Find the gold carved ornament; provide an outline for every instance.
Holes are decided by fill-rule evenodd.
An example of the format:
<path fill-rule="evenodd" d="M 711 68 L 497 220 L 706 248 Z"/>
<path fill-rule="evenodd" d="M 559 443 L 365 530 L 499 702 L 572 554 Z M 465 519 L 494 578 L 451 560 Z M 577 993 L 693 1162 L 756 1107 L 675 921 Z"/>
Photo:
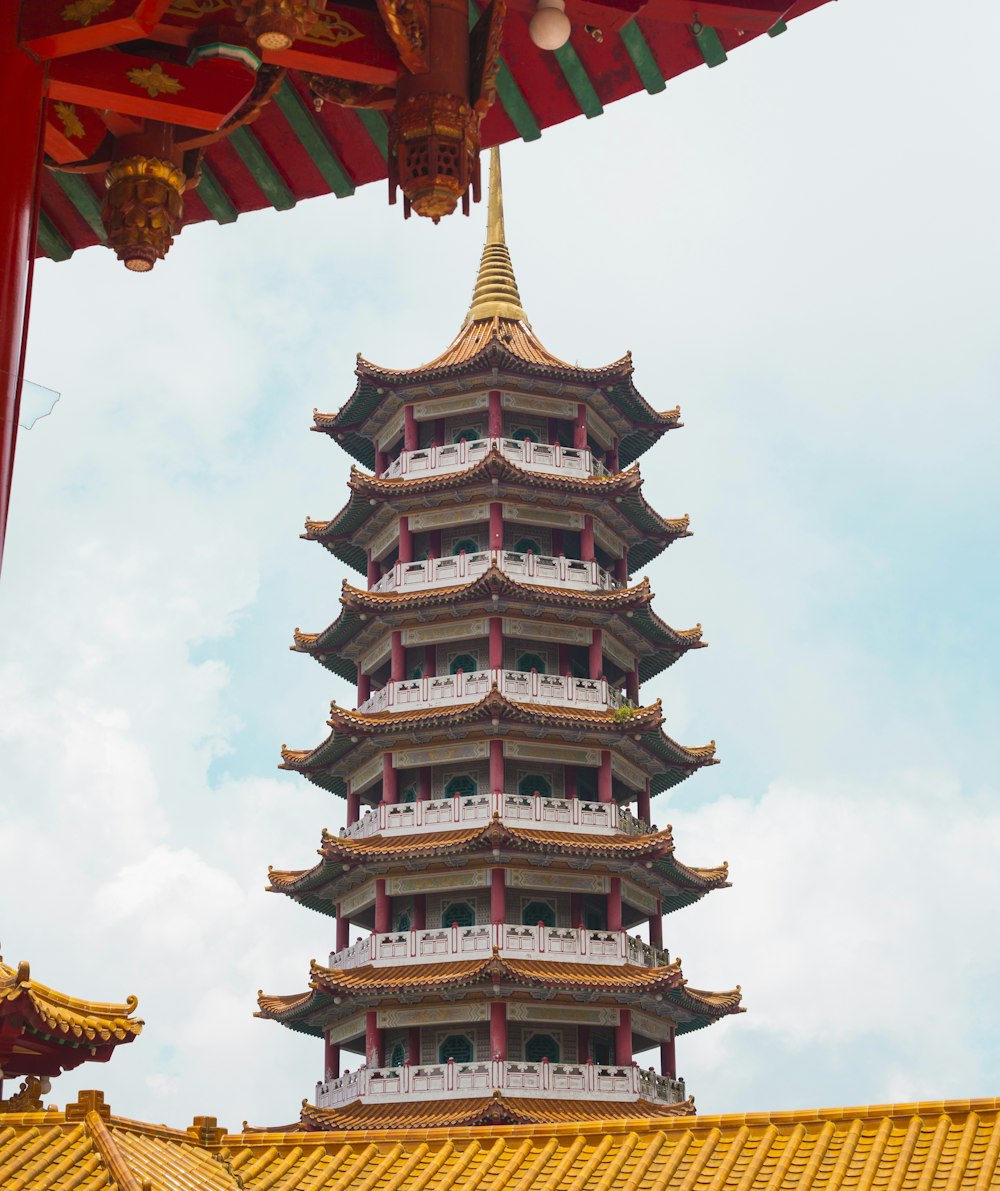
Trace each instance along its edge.
<path fill-rule="evenodd" d="M 429 5 L 427 0 L 378 0 L 378 10 L 388 33 L 395 46 L 403 64 L 411 73 L 418 74 L 428 71 L 428 57 Z"/>
<path fill-rule="evenodd" d="M 75 105 L 62 102 L 54 102 L 51 107 L 62 125 L 65 136 L 70 139 L 82 138 L 85 134 L 85 128 L 77 113 Z"/>
<path fill-rule="evenodd" d="M 157 158 L 137 155 L 112 162 L 105 176 L 107 195 L 102 213 L 110 246 L 130 271 L 147 272 L 166 255 L 183 213 L 183 193 L 187 180 L 184 172 L 171 162 Z"/>
<path fill-rule="evenodd" d="M 42 1100 L 42 1081 L 37 1077 L 32 1075 L 27 1077 L 20 1085 L 18 1091 L 5 1100 L 0 1099 L 0 1113 L 21 1113 L 42 1111 L 44 1107 Z"/>
<path fill-rule="evenodd" d="M 390 194 L 398 186 L 404 193 L 404 212 L 408 214 L 410 209 L 437 222 L 455 210 L 460 200 L 467 204 L 469 184 L 478 181 L 479 115 L 465 98 L 443 93 L 423 93 L 398 101 L 391 115 L 389 140 Z"/>
<path fill-rule="evenodd" d="M 65 22 L 75 21 L 84 26 L 89 25 L 90 21 L 106 12 L 113 4 L 115 0 L 74 0 L 63 8 L 61 15 Z"/>
<path fill-rule="evenodd" d="M 325 11 L 326 0 L 232 0 L 233 14 L 243 24 L 262 50 L 286 51 L 295 41 L 304 37 L 313 30 L 319 16 Z"/>
<path fill-rule="evenodd" d="M 492 0 L 481 15 L 470 36 L 470 92 L 474 108 L 481 117 L 486 114 L 496 98 L 496 78 L 500 61 L 500 55 L 506 12 L 506 0 Z"/>
<path fill-rule="evenodd" d="M 135 67 L 126 72 L 126 76 L 131 83 L 145 91 L 151 98 L 155 98 L 161 94 L 175 95 L 184 89 L 184 85 L 176 78 L 164 72 L 162 64 L 156 62 L 151 68 Z"/>

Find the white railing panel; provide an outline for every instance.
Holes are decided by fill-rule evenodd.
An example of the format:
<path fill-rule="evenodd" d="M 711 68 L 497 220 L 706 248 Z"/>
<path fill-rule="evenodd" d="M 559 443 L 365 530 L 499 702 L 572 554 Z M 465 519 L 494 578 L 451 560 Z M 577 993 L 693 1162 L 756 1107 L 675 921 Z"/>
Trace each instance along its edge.
<path fill-rule="evenodd" d="M 623 586 L 595 562 L 503 550 L 487 550 L 409 563 L 396 562 L 370 589 L 376 592 L 399 590 L 423 590 L 467 582 L 494 565 L 521 582 L 549 586 L 563 585 L 582 590 L 611 590 Z"/>

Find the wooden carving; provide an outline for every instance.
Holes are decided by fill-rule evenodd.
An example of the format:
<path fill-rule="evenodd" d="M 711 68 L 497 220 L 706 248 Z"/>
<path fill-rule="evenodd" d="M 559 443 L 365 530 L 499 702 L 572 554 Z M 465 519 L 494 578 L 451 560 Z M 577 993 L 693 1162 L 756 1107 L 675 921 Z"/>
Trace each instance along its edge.
<path fill-rule="evenodd" d="M 379 13 L 403 63 L 410 72 L 416 74 L 424 73 L 429 69 L 428 48 L 429 20 L 429 0 L 378 0 Z"/>

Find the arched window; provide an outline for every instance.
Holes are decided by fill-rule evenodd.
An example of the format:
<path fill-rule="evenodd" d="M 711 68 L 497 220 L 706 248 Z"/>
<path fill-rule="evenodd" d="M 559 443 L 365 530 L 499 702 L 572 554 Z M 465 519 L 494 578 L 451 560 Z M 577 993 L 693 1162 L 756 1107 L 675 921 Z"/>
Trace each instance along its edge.
<path fill-rule="evenodd" d="M 464 653 L 455 656 L 450 663 L 450 674 L 456 674 L 460 669 L 466 674 L 472 673 L 478 670 L 478 660 L 470 654 Z"/>
<path fill-rule="evenodd" d="M 444 788 L 444 797 L 451 797 L 458 796 L 463 797 L 476 795 L 478 791 L 478 783 L 468 775 L 458 775 L 449 779 Z"/>
<path fill-rule="evenodd" d="M 398 1042 L 393 1045 L 389 1060 L 389 1066 L 395 1068 L 402 1067 L 406 1060 L 406 1048 L 402 1042 Z"/>
<path fill-rule="evenodd" d="M 407 909 L 396 916 L 395 932 L 409 932 L 412 928 L 412 921 L 410 913 Z"/>
<path fill-rule="evenodd" d="M 441 1041 L 438 1050 L 438 1058 L 440 1063 L 445 1063 L 450 1059 L 462 1063 L 468 1063 L 473 1061 L 473 1044 L 471 1039 L 464 1035 L 449 1035 Z"/>
<path fill-rule="evenodd" d="M 539 443 L 539 438 L 537 432 L 531 428 L 523 427 L 517 427 L 510 437 L 516 440 L 524 442 Z"/>
<path fill-rule="evenodd" d="M 533 670 L 543 674 L 546 673 L 546 663 L 544 659 L 536 653 L 524 653 L 517 660 L 516 669 L 523 672 L 529 672 Z"/>
<path fill-rule="evenodd" d="M 409 680 L 416 681 L 422 679 L 424 670 L 423 664 L 418 664 L 411 668 L 409 676 Z"/>
<path fill-rule="evenodd" d="M 404 803 L 414 803 L 417 799 L 417 787 L 411 784 L 404 789 L 400 795 L 399 802 Z"/>
<path fill-rule="evenodd" d="M 537 793 L 546 797 L 551 796 L 552 791 L 551 784 L 543 775 L 529 774 L 520 779 L 518 786 L 518 794 L 527 798 Z"/>
<path fill-rule="evenodd" d="M 534 538 L 518 538 L 514 544 L 514 552 L 526 554 L 530 552 L 537 556 L 542 554 L 542 550 L 539 543 Z"/>
<path fill-rule="evenodd" d="M 479 553 L 480 549 L 478 541 L 470 538 L 463 538 L 456 542 L 452 548 L 452 555 L 457 556 L 464 552 L 467 554 Z"/>
<path fill-rule="evenodd" d="M 556 1039 L 550 1034 L 533 1034 L 526 1042 L 524 1052 L 525 1060 L 529 1062 L 540 1062 L 544 1059 L 554 1062 L 560 1062 L 560 1046 Z"/>
<path fill-rule="evenodd" d="M 453 444 L 460 444 L 463 440 L 468 443 L 482 439 L 482 432 L 480 428 L 467 427 L 455 432 L 453 439 Z"/>
<path fill-rule="evenodd" d="M 522 924 L 532 926 L 540 923 L 548 928 L 556 925 L 554 908 L 548 902 L 532 901 L 525 906 L 522 912 Z"/>
<path fill-rule="evenodd" d="M 450 903 L 441 910 L 441 927 L 446 928 L 455 925 L 462 927 L 475 926 L 475 912 L 472 906 L 466 902 Z"/>

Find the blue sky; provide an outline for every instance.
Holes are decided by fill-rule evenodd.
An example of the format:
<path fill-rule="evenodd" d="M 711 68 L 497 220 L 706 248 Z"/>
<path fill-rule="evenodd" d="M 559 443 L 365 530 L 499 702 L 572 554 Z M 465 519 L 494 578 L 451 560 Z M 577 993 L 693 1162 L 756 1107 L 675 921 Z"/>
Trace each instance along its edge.
<path fill-rule="evenodd" d="M 729 859 L 735 887 L 667 920 L 664 937 L 695 987 L 744 986 L 747 1016 L 682 1041 L 679 1064 L 704 1112 L 995 1094 L 1000 1040 L 988 997 L 1000 975 L 994 935 L 1000 893 L 997 698 L 998 181 L 987 130 L 1000 101 L 1000 78 L 927 0 L 843 0 L 652 96 L 640 96 L 505 151 L 508 238 L 526 307 L 543 342 L 566 359 L 601 364 L 633 349 L 639 387 L 658 408 L 681 404 L 686 425 L 643 459 L 647 496 L 664 515 L 691 514 L 693 532 L 649 568 L 661 616 L 681 628 L 702 621 L 710 646 L 643 689 L 664 701 L 670 733 L 688 744 L 717 739 L 723 763 L 655 803 L 654 818 L 674 825 L 680 858 L 699 865 Z M 0 651 L 0 758 L 9 807 L 0 828 L 9 892 L 1 935 L 6 959 L 30 958 L 38 979 L 97 999 L 139 995 L 147 1032 L 107 1067 L 61 1078 L 54 1100 L 95 1084 L 126 1115 L 178 1123 L 208 1111 L 230 1125 L 292 1121 L 320 1070 L 320 1045 L 252 1019 L 255 992 L 302 989 L 309 959 L 331 949 L 332 923 L 263 893 L 267 867 L 309 864 L 322 827 L 340 825 L 343 805 L 275 768 L 281 742 L 302 748 L 321 739 L 328 701 L 346 693 L 322 668 L 287 651 L 294 625 L 314 630 L 334 619 L 343 567 L 298 536 L 304 517 L 334 514 L 346 498 L 347 457 L 309 429 L 312 408 L 335 409 L 352 390 L 354 353 L 397 367 L 432 358 L 458 330 L 471 292 L 485 217 L 404 223 L 377 186 L 346 201 L 322 200 L 185 233 L 150 277 L 131 277 L 101 250 L 37 268 L 28 375 L 63 394 L 52 415 L 21 436 L 0 613 L 9 627 Z M 1000 33 L 1000 13 L 982 0 L 963 8 L 962 27 L 988 48 Z"/>

